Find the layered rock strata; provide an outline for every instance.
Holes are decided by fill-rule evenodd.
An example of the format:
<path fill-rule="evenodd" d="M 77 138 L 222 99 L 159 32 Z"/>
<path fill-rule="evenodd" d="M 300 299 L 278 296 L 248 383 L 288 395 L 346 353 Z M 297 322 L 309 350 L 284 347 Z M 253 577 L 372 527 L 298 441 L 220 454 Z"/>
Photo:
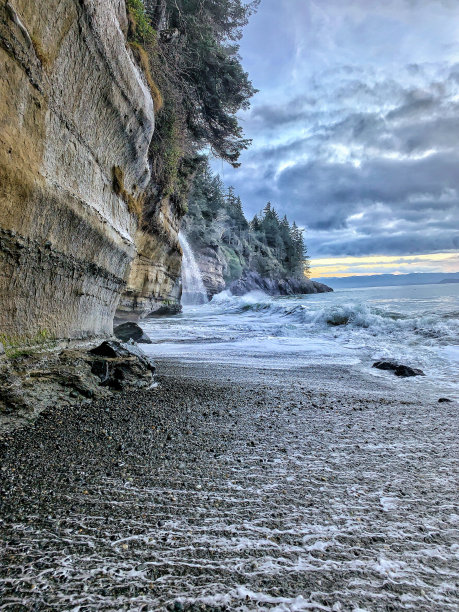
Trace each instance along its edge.
<path fill-rule="evenodd" d="M 117 320 L 135 321 L 156 314 L 175 313 L 180 311 L 182 250 L 179 243 L 178 236 L 180 225 L 179 218 L 168 197 L 156 202 L 155 194 L 151 193 L 145 205 L 151 212 L 144 221 L 141 228 L 136 233 L 135 240 L 137 253 L 130 269 L 126 288 L 120 300 L 116 315 Z"/>
<path fill-rule="evenodd" d="M 39 6 L 28 0 L 0 0 L 0 333 L 8 339 L 32 337 L 44 330 L 54 338 L 92 338 L 111 335 L 114 313 L 129 276 L 131 263 L 137 256 L 138 220 L 130 205 L 141 197 L 149 182 L 148 149 L 154 126 L 153 102 L 143 76 L 126 44 L 127 19 L 124 0 L 43 0 Z M 162 289 L 156 293 L 164 298 L 171 283 L 163 288 L 163 278 L 156 278 Z M 114 189 L 114 172 L 122 183 L 122 189 Z"/>
<path fill-rule="evenodd" d="M 225 289 L 226 283 L 224 279 L 224 275 L 226 264 L 220 255 L 218 247 L 209 247 L 198 252 L 196 258 L 201 274 L 203 282 L 209 298 L 213 298 L 212 297 Z"/>

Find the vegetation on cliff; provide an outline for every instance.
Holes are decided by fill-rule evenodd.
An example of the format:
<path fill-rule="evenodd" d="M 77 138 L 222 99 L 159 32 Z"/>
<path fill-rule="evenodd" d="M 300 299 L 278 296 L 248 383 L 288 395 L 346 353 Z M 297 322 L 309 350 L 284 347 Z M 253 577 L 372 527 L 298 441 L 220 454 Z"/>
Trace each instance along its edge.
<path fill-rule="evenodd" d="M 189 240 L 197 252 L 209 247 L 217 250 L 225 268 L 224 277 L 227 283 L 239 279 L 245 270 L 257 271 L 261 276 L 275 279 L 290 278 L 302 278 L 309 273 L 309 263 L 302 230 L 293 221 L 291 225 L 286 216 L 281 220 L 272 204 L 268 202 L 263 211 L 249 222 L 243 213 L 241 200 L 232 187 L 226 189 L 219 176 L 212 173 L 208 163 L 204 163 L 195 175 L 189 201 L 189 211 L 185 221 L 185 229 Z"/>
<path fill-rule="evenodd" d="M 238 42 L 243 27 L 259 1 L 227 0 L 127 0 L 129 23 L 128 41 L 134 54 L 145 75 L 155 103 L 156 127 L 150 150 L 151 167 L 156 196 L 146 200 L 144 219 L 147 225 L 157 202 L 167 196 L 174 205 L 178 215 L 182 216 L 187 211 L 187 200 L 192 177 L 202 159 L 201 152 L 206 149 L 234 166 L 238 165 L 239 154 L 251 143 L 244 136 L 236 116 L 237 111 L 248 107 L 250 99 L 255 91 L 240 62 Z"/>

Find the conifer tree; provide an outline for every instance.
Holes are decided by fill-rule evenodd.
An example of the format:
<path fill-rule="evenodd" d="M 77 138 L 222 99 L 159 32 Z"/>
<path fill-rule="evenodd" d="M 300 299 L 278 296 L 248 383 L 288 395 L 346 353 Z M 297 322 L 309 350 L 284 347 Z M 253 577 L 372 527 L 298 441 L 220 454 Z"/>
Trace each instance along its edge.
<path fill-rule="evenodd" d="M 189 201 L 189 212 L 185 219 L 185 230 L 196 250 L 219 247 L 219 252 L 227 261 L 226 280 L 234 280 L 245 269 L 250 269 L 273 278 L 303 277 L 309 270 L 306 248 L 304 242 L 303 230 L 295 223 L 290 224 L 286 215 L 281 220 L 275 208 L 269 201 L 261 212 L 248 223 L 243 212 L 242 202 L 233 187 L 225 188 L 219 176 L 213 174 L 207 161 L 197 172 Z"/>

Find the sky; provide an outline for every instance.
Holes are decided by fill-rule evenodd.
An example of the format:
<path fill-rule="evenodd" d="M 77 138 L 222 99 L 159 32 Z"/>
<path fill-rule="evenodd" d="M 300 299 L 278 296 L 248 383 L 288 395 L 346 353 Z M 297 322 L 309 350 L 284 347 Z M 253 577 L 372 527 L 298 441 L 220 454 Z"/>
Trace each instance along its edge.
<path fill-rule="evenodd" d="M 455 0 L 264 0 L 244 31 L 241 47 L 242 62 L 259 92 L 253 99 L 251 109 L 239 115 L 247 137 L 254 141 L 250 149 L 241 155 L 242 168 L 235 170 L 220 162 L 215 167 L 227 184 L 233 184 L 243 200 L 245 211 L 250 218 L 270 200 L 277 210 L 306 229 L 306 244 L 313 263 L 313 276 L 385 273 L 428 272 L 459 272 L 459 3 Z"/>

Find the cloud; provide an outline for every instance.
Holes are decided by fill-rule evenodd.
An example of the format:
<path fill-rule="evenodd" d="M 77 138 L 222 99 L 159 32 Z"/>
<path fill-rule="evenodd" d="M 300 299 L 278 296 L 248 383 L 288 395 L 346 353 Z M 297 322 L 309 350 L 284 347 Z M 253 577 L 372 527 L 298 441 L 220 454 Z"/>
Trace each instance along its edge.
<path fill-rule="evenodd" d="M 402 233 L 398 234 L 386 233 L 376 233 L 371 236 L 360 236 L 352 240 L 339 240 L 327 242 L 320 238 L 317 242 L 313 239 L 308 248 L 314 249 L 315 256 L 339 256 L 343 255 L 352 256 L 383 255 L 412 255 L 425 253 L 453 252 L 459 250 L 459 230 L 450 230 L 427 235 L 421 232 Z"/>
<path fill-rule="evenodd" d="M 459 4 L 445 0 L 386 0 L 382 4 L 353 0 L 346 3 L 336 0 L 306 3 L 302 0 L 263 0 L 258 17 L 252 21 L 241 50 L 250 74 L 261 91 L 255 99 L 252 110 L 240 115 L 245 131 L 253 140 L 253 147 L 242 155 L 242 169 L 235 171 L 224 168 L 224 181 L 233 184 L 240 193 L 249 217 L 259 211 L 269 199 L 278 209 L 308 229 L 309 250 L 312 255 L 432 253 L 458 249 L 459 205 L 459 44 L 455 25 L 459 19 Z"/>

